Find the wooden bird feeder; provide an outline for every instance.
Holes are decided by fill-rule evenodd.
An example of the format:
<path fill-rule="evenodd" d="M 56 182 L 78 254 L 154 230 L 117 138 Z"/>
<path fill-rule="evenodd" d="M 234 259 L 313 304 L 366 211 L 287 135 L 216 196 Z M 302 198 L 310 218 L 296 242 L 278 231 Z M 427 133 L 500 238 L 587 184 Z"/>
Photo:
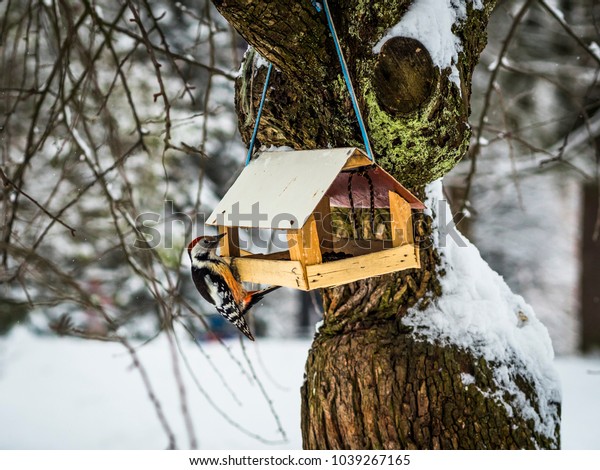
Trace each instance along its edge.
<path fill-rule="evenodd" d="M 422 210 L 426 206 L 383 169 L 371 161 L 364 152 L 356 148 L 338 148 L 334 149 L 279 152 L 263 152 L 245 168 L 209 218 L 206 224 L 218 226 L 219 232 L 225 234 L 221 241 L 220 255 L 229 259 L 242 281 L 251 283 L 277 285 L 305 290 L 335 286 L 375 276 L 420 266 L 419 251 L 414 244 L 411 217 L 412 210 Z M 390 208 L 391 240 L 366 240 L 337 238 L 332 235 L 330 207 L 351 207 L 358 208 Z M 239 227 L 283 230 L 287 232 L 288 250 L 269 254 L 255 254 L 239 249 Z M 348 193 L 350 173 L 362 168 L 371 181 L 372 185 L 363 177 L 353 177 L 351 194 Z"/>

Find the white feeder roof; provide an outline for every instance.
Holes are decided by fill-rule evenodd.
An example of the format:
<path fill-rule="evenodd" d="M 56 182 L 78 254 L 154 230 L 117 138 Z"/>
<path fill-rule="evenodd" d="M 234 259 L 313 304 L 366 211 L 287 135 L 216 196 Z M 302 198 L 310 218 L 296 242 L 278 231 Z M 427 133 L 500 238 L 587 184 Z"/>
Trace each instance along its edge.
<path fill-rule="evenodd" d="M 303 226 L 325 194 L 331 197 L 331 205 L 343 205 L 348 198 L 341 194 L 337 199 L 330 189 L 336 187 L 334 183 L 343 170 L 373 165 L 364 152 L 356 148 L 336 148 L 330 149 L 276 152 L 262 152 L 245 168 L 205 223 L 211 225 L 250 227 L 274 229 L 298 229 Z M 416 209 L 424 208 L 422 203 L 385 171 L 375 165 L 373 169 L 373 182 L 376 189 L 376 207 L 388 207 L 387 197 L 383 202 L 381 195 L 383 189 L 396 191 Z M 363 206 L 364 194 L 360 203 L 356 207 Z M 356 176 L 357 183 L 364 178 Z M 342 194 L 347 189 L 339 189 Z"/>

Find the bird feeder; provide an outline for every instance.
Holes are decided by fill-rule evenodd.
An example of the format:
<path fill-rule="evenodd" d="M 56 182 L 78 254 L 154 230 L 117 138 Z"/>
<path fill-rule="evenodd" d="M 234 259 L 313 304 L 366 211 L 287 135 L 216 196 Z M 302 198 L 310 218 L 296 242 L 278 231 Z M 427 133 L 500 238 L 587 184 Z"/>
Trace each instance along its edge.
<path fill-rule="evenodd" d="M 219 232 L 226 235 L 221 239 L 220 255 L 228 260 L 243 282 L 277 285 L 305 290 L 335 286 L 375 276 L 407 269 L 420 267 L 419 250 L 414 244 L 411 216 L 413 210 L 422 210 L 425 206 L 395 179 L 368 158 L 366 154 L 357 148 L 339 148 L 335 149 L 279 152 L 263 152 L 246 167 L 207 220 L 207 225 L 217 225 Z M 390 208 L 391 240 L 363 240 L 333 237 L 330 213 L 331 207 Z M 239 248 L 239 227 L 287 231 L 287 250 L 268 254 L 253 253 Z M 362 178 L 356 177 L 350 194 L 348 191 L 350 175 L 358 170 L 369 176 L 371 186 Z"/>

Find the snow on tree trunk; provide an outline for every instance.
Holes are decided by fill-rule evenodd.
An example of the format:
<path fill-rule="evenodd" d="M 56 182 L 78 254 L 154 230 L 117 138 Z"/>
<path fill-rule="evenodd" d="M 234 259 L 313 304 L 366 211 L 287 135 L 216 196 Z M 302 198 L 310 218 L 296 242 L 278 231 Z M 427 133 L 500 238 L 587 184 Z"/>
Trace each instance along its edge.
<path fill-rule="evenodd" d="M 477 248 L 455 230 L 453 237 L 434 226 L 434 241 L 442 260 L 441 268 L 445 274 L 440 278 L 443 295 L 424 310 L 411 309 L 402 324 L 412 327 L 417 337 L 447 345 L 456 346 L 491 364 L 492 382 L 477 383 L 477 374 L 461 374 L 463 384 L 473 386 L 483 395 L 488 395 L 505 408 L 509 417 L 514 418 L 512 424 L 515 429 L 517 420 L 523 419 L 534 434 L 553 447 L 559 443 L 560 407 L 560 386 L 553 362 L 554 354 L 547 328 L 536 318 L 533 310 L 522 297 L 513 293 L 504 281 L 481 257 Z M 428 187 L 428 199 L 432 207 L 446 212 L 444 220 L 451 220 L 452 216 L 443 195 L 441 182 L 437 181 Z"/>
<path fill-rule="evenodd" d="M 547 331 L 521 297 L 512 293 L 500 276 L 482 260 L 477 249 L 456 231 L 447 233 L 433 224 L 433 242 L 441 258 L 438 273 L 443 294 L 422 308 L 423 300 L 406 312 L 390 312 L 387 319 L 371 311 L 365 312 L 356 294 L 340 307 L 329 304 L 324 323 L 320 326 L 308 358 L 303 394 L 302 422 L 304 446 L 310 448 L 358 449 L 520 449 L 557 448 L 559 444 L 560 414 L 560 393 L 557 375 L 553 366 L 553 352 Z M 441 191 L 441 181 L 429 186 L 426 203 L 432 211 L 445 212 L 440 220 L 452 221 Z M 345 318 L 354 316 L 362 319 L 348 322 Z M 350 312 L 345 308 L 355 302 Z"/>
<path fill-rule="evenodd" d="M 513 295 L 465 240 L 465 247 L 454 249 L 436 234 L 440 185 L 427 199 L 431 213 L 415 217 L 415 230 L 423 267 L 323 290 L 325 315 L 308 357 L 302 395 L 302 427 L 304 448 L 443 448 L 556 448 L 559 444 L 559 396 L 551 365 L 552 354 L 547 335 L 525 302 Z M 494 1 L 396 0 L 331 2 L 329 3 L 371 139 L 377 162 L 416 193 L 424 197 L 426 185 L 446 174 L 465 153 L 470 137 L 468 122 L 471 75 L 486 41 L 485 28 Z M 235 90 L 241 136 L 249 140 L 266 72 L 264 56 L 275 64 L 258 138 L 261 144 L 303 149 L 361 145 L 360 134 L 323 16 L 315 12 L 311 2 L 212 0 L 219 10 L 254 47 L 246 55 Z M 337 230 L 353 232 L 337 223 Z"/>

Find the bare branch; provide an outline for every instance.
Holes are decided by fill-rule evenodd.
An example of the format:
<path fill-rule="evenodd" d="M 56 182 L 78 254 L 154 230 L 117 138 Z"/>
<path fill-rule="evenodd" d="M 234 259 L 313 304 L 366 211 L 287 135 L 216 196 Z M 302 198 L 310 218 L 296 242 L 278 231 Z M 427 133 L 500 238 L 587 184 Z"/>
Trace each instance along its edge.
<path fill-rule="evenodd" d="M 485 122 L 491 102 L 491 98 L 495 83 L 504 58 L 506 55 L 512 40 L 525 14 L 536 0 L 526 0 L 518 11 L 503 42 L 497 58 L 491 71 L 483 102 L 483 106 L 476 129 L 475 142 L 469 153 L 471 163 L 469 172 L 466 178 L 466 184 L 461 211 L 466 210 L 472 186 L 473 180 L 477 170 L 477 159 L 480 152 L 481 144 L 481 140 Z"/>
<path fill-rule="evenodd" d="M 52 214 L 43 206 L 31 196 L 29 195 L 9 179 L 0 167 L 0 178 L 3 182 L 5 186 L 9 186 L 11 187 L 20 194 L 24 196 L 32 202 L 45 214 L 50 218 L 67 228 L 70 232 L 73 237 L 76 235 L 76 230 L 57 217 Z"/>
<path fill-rule="evenodd" d="M 600 58 L 573 30 L 566 22 L 562 16 L 558 13 L 556 9 L 552 7 L 544 0 L 539 0 L 539 3 L 563 28 L 587 53 L 600 67 Z"/>

